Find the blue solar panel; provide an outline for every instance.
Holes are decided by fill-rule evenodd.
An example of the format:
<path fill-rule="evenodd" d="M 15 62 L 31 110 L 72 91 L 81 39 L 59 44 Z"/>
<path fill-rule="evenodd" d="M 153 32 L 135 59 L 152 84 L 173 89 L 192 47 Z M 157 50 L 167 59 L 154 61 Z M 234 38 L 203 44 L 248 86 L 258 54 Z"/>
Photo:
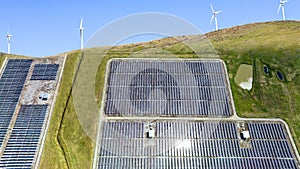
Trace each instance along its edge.
<path fill-rule="evenodd" d="M 255 130 L 256 135 L 264 135 L 257 139 L 251 135 L 250 148 L 245 148 L 241 147 L 236 124 L 232 122 L 163 122 L 159 121 L 153 124 L 156 126 L 156 136 L 152 139 L 145 138 L 144 134 L 145 122 L 115 121 L 102 122 L 102 134 L 100 140 L 98 168 L 197 168 L 226 168 L 230 169 L 235 168 L 263 168 L 267 169 L 276 168 L 282 168 L 297 169 L 298 165 L 293 153 L 289 140 L 280 133 L 270 133 L 275 135 L 266 139 L 264 130 L 256 130 L 252 126 L 259 127 L 264 127 L 268 129 L 275 127 L 284 133 L 284 126 L 280 123 L 268 123 L 249 122 L 249 131 L 253 134 Z"/>
<path fill-rule="evenodd" d="M 9 59 L 5 67 L 1 77 L 0 80 L 0 147 L 1 147 L 9 125 L 17 104 L 24 84 L 29 70 L 32 62 L 32 60 L 14 59 Z"/>
<path fill-rule="evenodd" d="M 149 115 L 154 116 L 158 115 L 165 116 L 215 116 L 229 116 L 233 114 L 232 109 L 228 83 L 226 77 L 224 66 L 221 61 L 156 61 L 152 60 L 147 61 L 143 60 L 114 60 L 110 62 L 109 73 L 107 79 L 107 85 L 105 110 L 105 114 L 110 115 L 126 115 L 130 116 L 134 115 L 139 116 Z"/>
<path fill-rule="evenodd" d="M 2 156 L 0 162 L 0 168 L 4 168 L 25 167 L 31 168 L 33 164 L 37 151 L 40 141 L 41 134 L 45 119 L 48 105 L 22 105 L 20 109 L 15 123 L 7 144 L 6 145 Z"/>
<path fill-rule="evenodd" d="M 55 80 L 56 78 L 57 73 L 59 66 L 58 64 L 35 64 L 33 72 L 31 78 L 31 80 Z"/>

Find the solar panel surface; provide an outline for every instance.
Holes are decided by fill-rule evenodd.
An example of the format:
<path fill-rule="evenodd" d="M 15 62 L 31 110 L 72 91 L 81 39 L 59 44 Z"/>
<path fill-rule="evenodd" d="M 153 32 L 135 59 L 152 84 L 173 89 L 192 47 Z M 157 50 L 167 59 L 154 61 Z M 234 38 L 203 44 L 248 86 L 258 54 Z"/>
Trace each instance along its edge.
<path fill-rule="evenodd" d="M 220 61 L 169 61 L 145 60 L 141 61 L 129 60 L 111 60 L 108 76 L 106 98 L 105 114 L 114 116 L 115 115 L 142 116 L 146 115 L 151 116 L 231 116 L 233 113 L 228 84 L 226 77 L 224 64 Z"/>
<path fill-rule="evenodd" d="M 37 151 L 40 141 L 41 134 L 47 110 L 48 105 L 22 105 L 20 109 L 15 123 L 9 138 L 8 142 L 5 147 L 4 152 L 0 160 L 0 168 L 32 168 L 33 164 Z"/>
<path fill-rule="evenodd" d="M 164 121 L 155 123 L 156 129 L 156 138 L 153 140 L 144 137 L 144 128 L 147 122 L 139 122 L 109 121 L 103 123 L 99 162 L 98 168 L 198 168 L 264 168 L 268 169 L 277 168 L 282 168 L 297 169 L 297 162 L 294 157 L 289 141 L 286 137 L 284 131 L 284 126 L 280 123 L 269 123 L 249 122 L 248 125 L 251 126 L 249 130 L 253 137 L 250 142 L 252 148 L 243 148 L 241 147 L 236 124 L 232 122 L 174 122 Z M 256 130 L 259 128 L 265 128 L 265 130 Z M 277 129 L 279 133 L 274 133 Z"/>
<path fill-rule="evenodd" d="M 9 59 L 4 70 L 0 79 L 0 147 L 2 147 L 2 144 L 13 115 L 17 104 L 27 76 L 30 67 L 32 62 L 32 60 L 15 59 Z"/>
<path fill-rule="evenodd" d="M 57 73 L 59 66 L 59 64 L 35 64 L 33 72 L 31 78 L 31 80 L 55 80 L 56 78 Z"/>

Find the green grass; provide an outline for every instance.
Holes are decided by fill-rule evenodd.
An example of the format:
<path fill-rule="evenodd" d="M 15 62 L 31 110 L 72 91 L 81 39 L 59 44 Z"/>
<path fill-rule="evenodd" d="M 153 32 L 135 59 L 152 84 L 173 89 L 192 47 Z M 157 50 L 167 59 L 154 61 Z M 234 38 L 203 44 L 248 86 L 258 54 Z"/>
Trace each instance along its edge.
<path fill-rule="evenodd" d="M 244 117 L 256 117 L 279 118 L 283 119 L 288 123 L 299 153 L 300 147 L 300 40 L 300 22 L 274 22 L 249 25 L 223 30 L 215 34 L 213 33 L 208 35 L 212 40 L 212 42 L 218 51 L 220 51 L 221 57 L 227 64 L 229 74 L 235 75 L 240 64 L 245 63 L 253 65 L 253 74 L 254 76 L 253 89 L 249 92 L 240 88 L 230 79 L 231 86 L 233 93 L 236 109 L 239 116 Z M 276 70 L 282 70 L 287 78 L 286 82 L 280 82 L 276 76 Z M 265 76 L 263 70 L 264 63 L 268 65 L 271 71 L 271 77 Z"/>
<path fill-rule="evenodd" d="M 93 149 L 93 143 L 85 134 L 77 118 L 71 97 L 67 105 L 67 100 L 72 86 L 74 70 L 77 65 L 78 56 L 79 52 L 75 52 L 68 55 L 67 58 L 62 79 L 55 106 L 53 111 L 49 128 L 47 135 L 43 153 L 42 155 L 41 162 L 39 167 L 44 169 L 65 168 L 91 168 L 92 163 Z"/>
<path fill-rule="evenodd" d="M 199 49 L 201 56 L 214 56 L 218 54 L 220 58 L 225 61 L 230 77 L 234 77 L 240 64 L 249 64 L 253 65 L 253 89 L 250 91 L 244 90 L 234 83 L 233 78 L 229 78 L 233 94 L 236 109 L 239 116 L 244 117 L 255 117 L 280 118 L 286 121 L 289 125 L 294 139 L 299 151 L 300 147 L 300 43 L 299 39 L 300 35 L 300 22 L 287 21 L 285 22 L 274 22 L 253 24 L 221 30 L 221 31 L 209 33 L 206 35 L 211 41 L 213 46 L 217 52 L 213 51 L 205 44 L 203 48 Z M 77 118 L 72 99 L 67 106 L 66 101 L 71 87 L 74 69 L 77 66 L 78 52 L 69 54 L 65 68 L 62 81 L 52 117 L 41 162 L 40 168 L 91 168 L 93 158 L 94 146 L 93 142 L 84 132 Z M 180 42 L 180 40 L 172 38 L 166 38 L 146 43 L 132 44 L 128 45 L 113 47 L 106 54 L 98 68 L 95 80 L 95 94 L 99 108 L 102 95 L 107 61 L 112 58 L 132 57 L 151 57 L 154 53 L 159 57 L 167 57 L 166 53 L 160 51 L 152 50 L 158 48 L 171 53 L 176 57 L 187 58 L 192 58 L 199 57 L 193 50 Z M 286 78 L 285 82 L 279 82 L 275 75 L 276 70 L 282 70 Z M 271 71 L 271 77 L 264 75 L 263 68 L 264 63 L 268 65 Z M 196 38 L 194 37 L 182 37 L 185 38 Z"/>

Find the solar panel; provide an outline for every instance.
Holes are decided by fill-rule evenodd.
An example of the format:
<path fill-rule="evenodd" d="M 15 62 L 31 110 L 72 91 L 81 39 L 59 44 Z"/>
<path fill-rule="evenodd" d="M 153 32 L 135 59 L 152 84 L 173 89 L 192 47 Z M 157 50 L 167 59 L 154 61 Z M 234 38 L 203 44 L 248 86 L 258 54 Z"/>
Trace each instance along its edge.
<path fill-rule="evenodd" d="M 32 62 L 32 60 L 15 59 L 9 59 L 5 67 L 1 77 L 0 80 L 0 146 L 1 148 L 9 125 L 17 104 L 23 87 L 30 67 Z"/>
<path fill-rule="evenodd" d="M 56 75 L 59 67 L 59 64 L 35 64 L 33 72 L 31 76 L 31 80 L 54 80 L 56 79 Z"/>
<path fill-rule="evenodd" d="M 198 61 L 186 60 L 182 61 L 154 60 L 111 60 L 107 80 L 107 86 L 105 102 L 105 114 L 112 116 L 126 115 L 131 116 L 141 116 L 146 115 L 155 116 L 159 115 L 164 116 L 228 116 L 233 115 L 228 83 L 226 77 L 225 68 L 221 61 L 216 60 L 212 61 Z"/>
<path fill-rule="evenodd" d="M 0 168 L 12 168 L 19 167 L 26 168 L 31 168 L 33 164 L 37 151 L 38 146 L 40 143 L 40 138 L 47 110 L 48 105 L 22 105 L 20 109 L 15 123 L 8 141 L 7 143 L 0 161 Z"/>
<path fill-rule="evenodd" d="M 98 156 L 98 168 L 199 168 L 269 168 L 281 168 L 298 169 L 297 162 L 293 154 L 292 148 L 289 141 L 285 135 L 284 126 L 280 123 L 274 122 L 270 123 L 248 122 L 250 134 L 257 133 L 250 141 L 251 147 L 247 148 L 241 147 L 237 127 L 235 123 L 222 121 L 218 122 L 193 122 L 179 121 L 175 122 L 167 121 L 158 121 L 154 124 L 156 127 L 156 137 L 152 139 L 145 138 L 144 133 L 146 122 L 120 121 L 107 121 L 102 123 L 100 143 L 100 150 Z M 283 133 L 269 133 L 269 135 L 275 135 L 269 137 L 264 130 L 258 130 L 262 127 L 269 129 L 276 128 Z"/>

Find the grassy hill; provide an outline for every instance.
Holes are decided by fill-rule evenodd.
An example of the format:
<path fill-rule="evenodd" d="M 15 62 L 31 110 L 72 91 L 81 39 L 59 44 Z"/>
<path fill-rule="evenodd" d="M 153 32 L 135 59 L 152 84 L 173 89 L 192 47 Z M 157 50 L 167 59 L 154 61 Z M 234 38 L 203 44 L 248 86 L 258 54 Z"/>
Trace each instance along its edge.
<path fill-rule="evenodd" d="M 299 153 L 300 147 L 300 40 L 300 22 L 296 21 L 286 21 L 284 22 L 273 22 L 252 24 L 225 29 L 216 32 L 212 32 L 205 35 L 211 42 L 221 59 L 225 61 L 228 71 L 236 109 L 239 116 L 244 117 L 255 117 L 280 118 L 284 120 L 288 123 Z M 94 149 L 94 142 L 86 135 L 79 122 L 75 112 L 72 97 L 69 97 L 73 79 L 74 71 L 77 68 L 81 55 L 79 51 L 69 52 L 65 67 L 61 86 L 51 121 L 41 162 L 40 168 L 91 168 L 92 164 Z M 192 58 L 198 57 L 192 49 L 180 43 L 180 39 L 189 38 L 199 38 L 199 36 L 190 36 L 192 37 L 170 38 L 166 38 L 145 43 L 133 44 L 113 47 L 106 53 L 103 62 L 100 64 L 96 78 L 96 91 L 95 91 L 99 107 L 102 96 L 105 68 L 107 62 L 110 58 L 119 57 L 127 57 L 137 52 L 155 48 L 160 48 L 173 54 L 178 57 Z M 253 89 L 250 91 L 244 90 L 234 83 L 234 77 L 240 64 L 243 63 L 253 65 Z M 285 76 L 285 81 L 279 81 L 276 76 L 276 70 L 281 70 Z M 263 65 L 268 65 L 271 72 L 270 76 L 266 76 L 263 71 Z M 151 57 L 144 53 L 141 57 Z"/>

